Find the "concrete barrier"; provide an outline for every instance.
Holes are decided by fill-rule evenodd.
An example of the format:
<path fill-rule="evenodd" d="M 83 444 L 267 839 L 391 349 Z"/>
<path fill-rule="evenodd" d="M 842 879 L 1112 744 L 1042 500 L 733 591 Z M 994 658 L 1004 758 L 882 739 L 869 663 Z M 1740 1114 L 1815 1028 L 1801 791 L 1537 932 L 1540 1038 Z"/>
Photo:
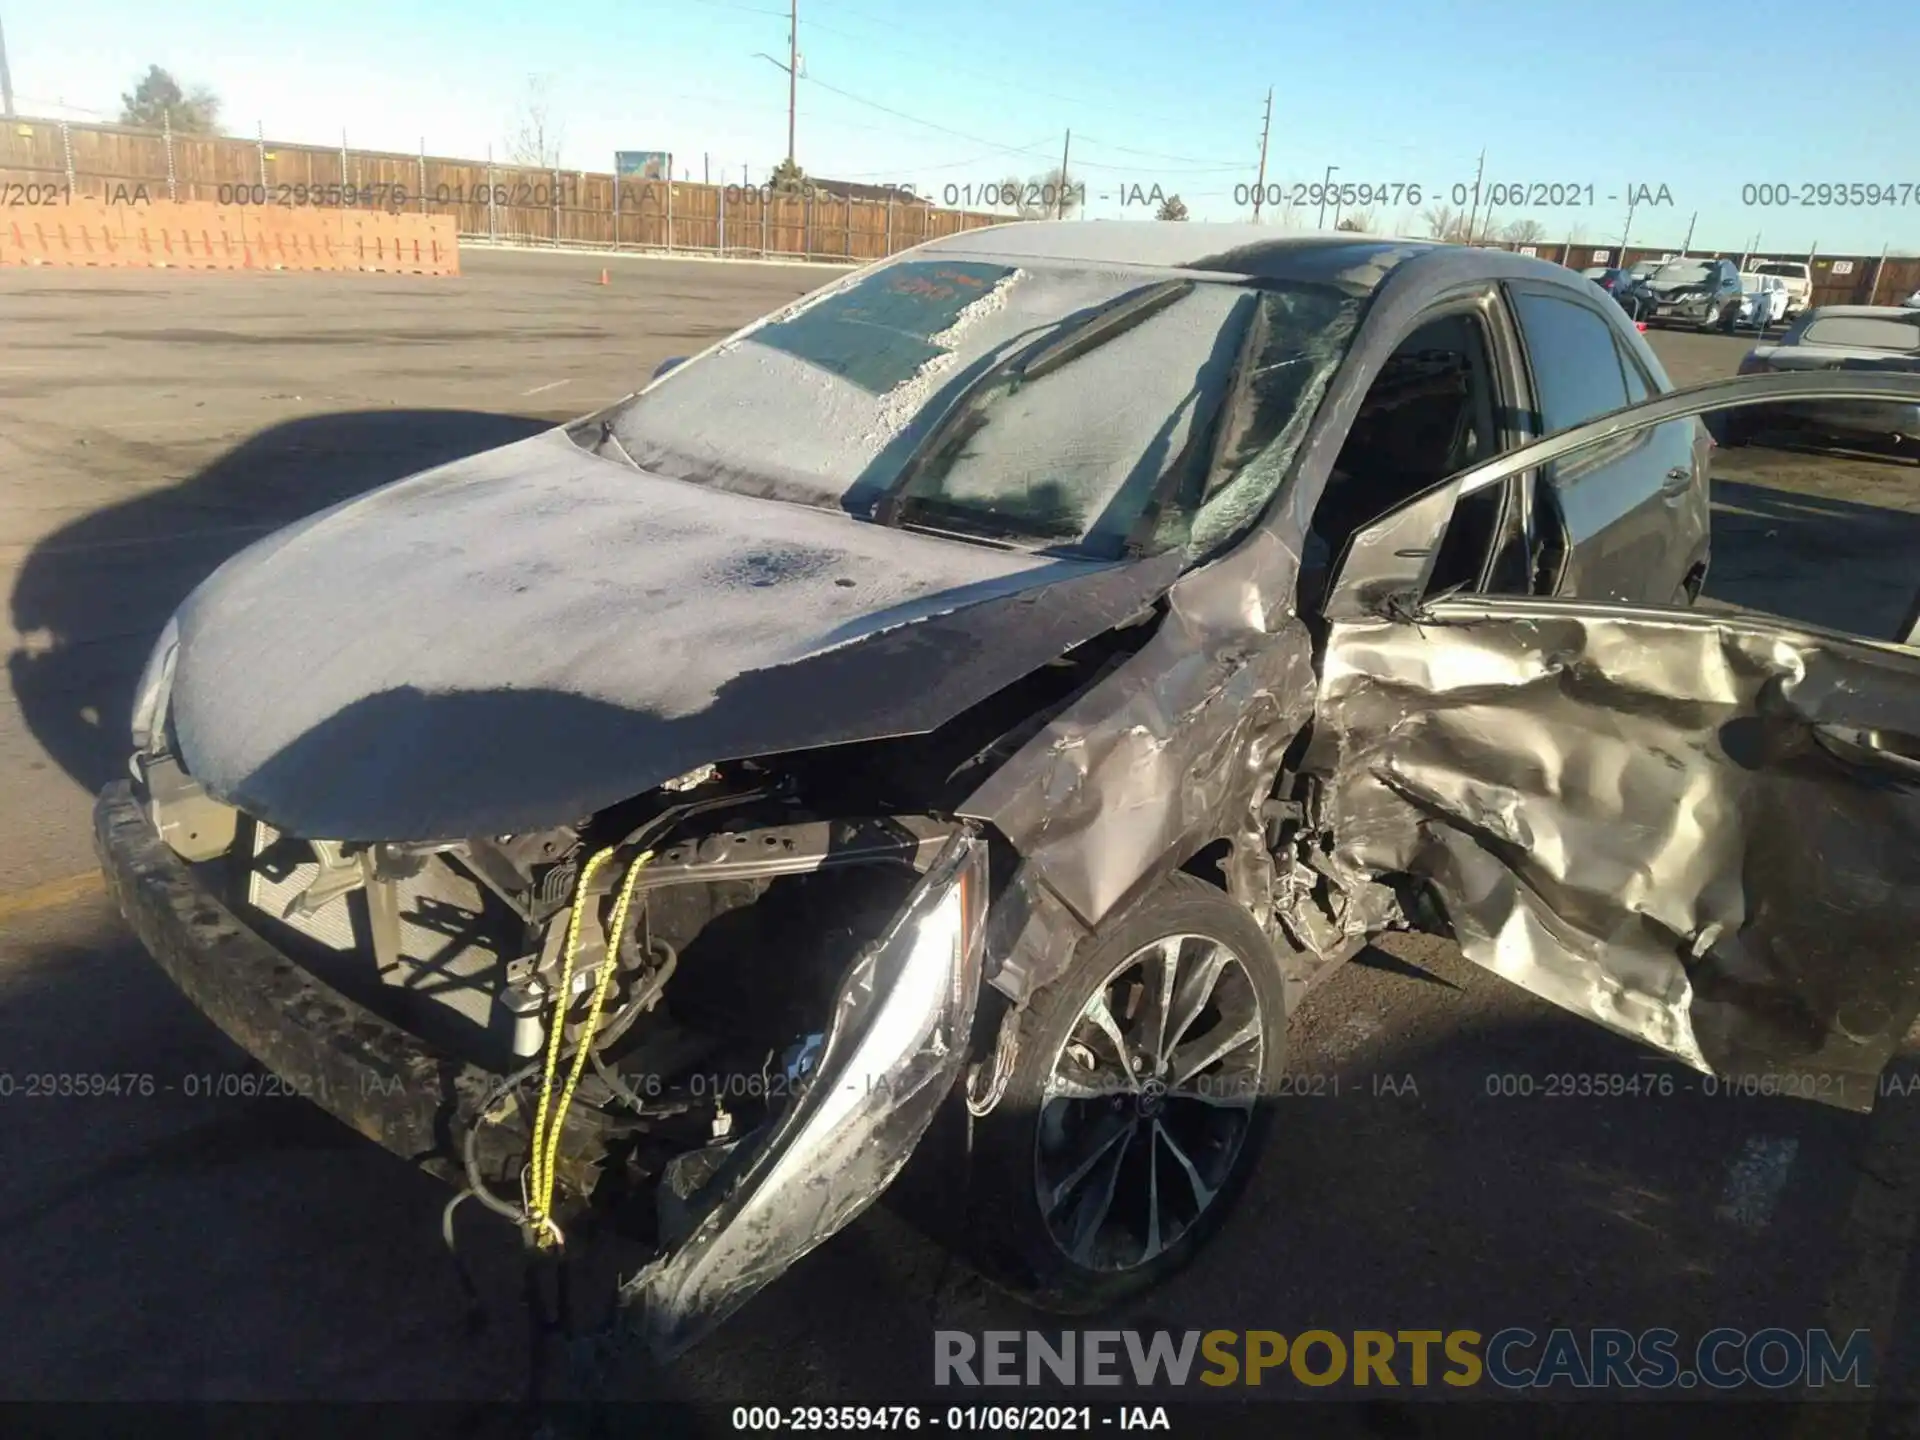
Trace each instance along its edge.
<path fill-rule="evenodd" d="M 244 207 L 168 200 L 125 206 L 83 199 L 57 205 L 10 208 L 0 214 L 0 265 L 337 271 L 459 275 L 456 226 L 450 217 L 311 207 Z"/>

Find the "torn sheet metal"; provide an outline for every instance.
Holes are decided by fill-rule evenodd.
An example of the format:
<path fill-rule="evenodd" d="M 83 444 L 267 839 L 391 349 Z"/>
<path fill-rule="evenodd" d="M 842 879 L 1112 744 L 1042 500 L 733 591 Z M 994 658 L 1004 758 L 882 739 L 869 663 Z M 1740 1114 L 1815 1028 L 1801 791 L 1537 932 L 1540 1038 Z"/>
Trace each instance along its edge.
<path fill-rule="evenodd" d="M 649 475 L 584 453 L 552 431 L 387 487 L 269 538 L 224 565 L 184 605 L 170 704 L 186 768 L 213 795 L 291 834 L 332 839 L 428 841 L 539 828 L 588 814 L 711 761 L 927 730 L 1138 610 L 1171 582 L 1179 557 L 1122 564 L 1053 558 L 955 542 Z"/>
<path fill-rule="evenodd" d="M 1432 881 L 1468 958 L 1554 1002 L 1720 1076 L 1797 1077 L 1794 1093 L 1860 1111 L 1871 1107 L 1878 1073 L 1920 1010 L 1920 787 L 1914 772 L 1847 748 L 1854 731 L 1920 735 L 1920 667 L 1897 649 L 1742 619 L 1460 599 L 1437 604 L 1417 625 L 1375 620 L 1334 628 L 1309 768 L 1329 778 L 1326 824 L 1336 842 L 1331 859 L 1353 885 L 1378 872 L 1407 872 Z"/>

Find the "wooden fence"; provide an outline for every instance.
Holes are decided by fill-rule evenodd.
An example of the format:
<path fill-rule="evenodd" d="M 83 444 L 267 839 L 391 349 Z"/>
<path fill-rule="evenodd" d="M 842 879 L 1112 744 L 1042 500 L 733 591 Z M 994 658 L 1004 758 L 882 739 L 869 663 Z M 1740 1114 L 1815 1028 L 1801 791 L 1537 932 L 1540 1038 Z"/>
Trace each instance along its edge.
<path fill-rule="evenodd" d="M 907 201 L 846 199 L 810 187 L 791 195 L 753 186 L 641 180 L 599 172 L 533 169 L 486 162 L 224 137 L 191 137 L 121 126 L 25 119 L 0 127 L 0 208 L 85 199 L 130 205 L 152 200 L 204 201 L 225 206 L 360 208 L 451 218 L 461 238 L 566 246 L 858 262 L 882 258 L 925 240 L 1005 221 L 1004 215 L 946 209 Z"/>
<path fill-rule="evenodd" d="M 752 186 L 618 179 L 610 173 L 532 169 L 476 161 L 230 137 L 187 137 L 115 125 L 22 119 L 0 125 L 0 209 L 86 198 L 122 203 L 151 199 L 198 200 L 224 205 L 357 207 L 451 218 L 462 239 L 722 255 L 862 261 L 880 258 L 929 239 L 1008 220 L 1004 215 L 939 208 L 917 203 L 843 199 L 817 191 L 785 196 Z M 1835 254 L 1813 256 L 1814 303 L 1894 303 L 1920 288 L 1920 257 Z M 1668 248 L 1561 241 L 1533 246 L 1541 257 L 1571 266 L 1626 265 L 1672 253 Z M 1766 252 L 1749 260 L 1808 260 L 1808 255 Z M 1693 254 L 1741 259 L 1740 252 L 1699 250 Z"/>

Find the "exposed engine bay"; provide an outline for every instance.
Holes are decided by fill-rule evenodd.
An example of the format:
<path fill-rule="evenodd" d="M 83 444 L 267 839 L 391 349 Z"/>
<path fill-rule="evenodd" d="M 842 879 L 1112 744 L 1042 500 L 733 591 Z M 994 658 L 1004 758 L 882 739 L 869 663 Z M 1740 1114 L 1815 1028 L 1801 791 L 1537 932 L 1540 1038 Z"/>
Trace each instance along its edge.
<path fill-rule="evenodd" d="M 1056 713 L 1140 647 L 1159 615 L 1152 608 L 927 734 L 701 767 L 575 825 L 447 843 L 346 843 L 289 836 L 243 814 L 220 828 L 197 867 L 245 923 L 321 980 L 447 1056 L 501 1078 L 482 1112 L 532 1111 L 557 1014 L 563 1016 L 562 1053 L 586 1049 L 586 1064 L 572 1106 L 600 1117 L 604 1154 L 582 1157 L 597 1169 L 588 1199 L 611 1202 L 625 1232 L 666 1249 L 685 1238 L 695 1200 L 748 1135 L 802 1094 L 825 1041 L 836 995 L 858 957 L 875 945 L 957 829 L 952 807 Z M 157 823 L 178 842 L 211 803 L 161 755 L 146 762 Z M 520 1178 L 510 1157 L 467 1148 L 468 1185 L 510 1211 Z M 623 890 L 629 893 L 618 935 L 609 933 Z"/>

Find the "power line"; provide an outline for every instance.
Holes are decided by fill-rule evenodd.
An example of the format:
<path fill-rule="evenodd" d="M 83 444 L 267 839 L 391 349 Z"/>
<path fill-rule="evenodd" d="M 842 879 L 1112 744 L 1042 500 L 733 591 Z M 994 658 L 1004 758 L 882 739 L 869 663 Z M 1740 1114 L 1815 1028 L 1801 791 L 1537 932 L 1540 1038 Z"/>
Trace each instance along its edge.
<path fill-rule="evenodd" d="M 1002 153 L 1028 153 L 1028 148 L 1008 146 L 996 141 L 953 129 L 863 98 L 810 76 L 806 76 L 807 83 L 864 106 L 912 123 L 966 140 L 974 144 L 985 146 Z"/>
<path fill-rule="evenodd" d="M 1244 169 L 1244 161 L 1228 165 L 1220 163 L 1220 157 L 1201 158 L 1169 154 L 1150 150 L 1134 149 L 1101 140 L 1097 137 L 1083 136 L 1083 143 L 1089 143 L 1121 153 L 1186 163 L 1199 167 L 1214 167 L 1222 169 Z"/>
<path fill-rule="evenodd" d="M 1021 80 L 1009 78 L 1006 74 L 954 63 L 943 54 L 939 62 L 943 71 L 979 79 L 1030 95 L 1082 107 L 1113 108 L 1112 100 L 1096 100 L 1037 88 Z M 915 48 L 910 45 L 892 44 L 867 35 L 810 20 L 811 27 L 899 54 L 923 57 L 926 53 L 926 46 Z M 1157 111 L 1129 105 L 1128 113 L 1180 123 L 1191 123 L 1192 112 Z M 894 33 L 900 33 L 897 22 L 853 7 L 837 4 L 831 8 L 843 10 L 882 25 Z"/>

